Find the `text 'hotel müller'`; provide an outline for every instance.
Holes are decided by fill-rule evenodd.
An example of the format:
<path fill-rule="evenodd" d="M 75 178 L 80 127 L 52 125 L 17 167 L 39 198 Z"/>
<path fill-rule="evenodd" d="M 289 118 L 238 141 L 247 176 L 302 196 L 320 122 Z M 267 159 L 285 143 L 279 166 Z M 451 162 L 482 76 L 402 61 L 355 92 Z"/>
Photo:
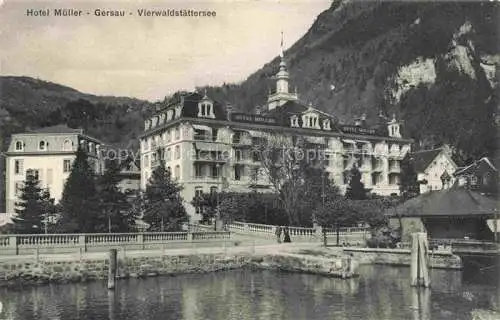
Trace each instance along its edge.
<path fill-rule="evenodd" d="M 30 9 L 26 9 L 26 16 L 35 17 L 46 17 L 50 16 L 71 17 L 94 16 L 99 17 L 123 17 L 128 16 L 151 17 L 216 17 L 216 11 L 206 10 L 184 9 L 138 9 L 134 11 L 101 9 L 86 10 L 61 8 L 59 9 L 36 9 L 32 8 Z"/>

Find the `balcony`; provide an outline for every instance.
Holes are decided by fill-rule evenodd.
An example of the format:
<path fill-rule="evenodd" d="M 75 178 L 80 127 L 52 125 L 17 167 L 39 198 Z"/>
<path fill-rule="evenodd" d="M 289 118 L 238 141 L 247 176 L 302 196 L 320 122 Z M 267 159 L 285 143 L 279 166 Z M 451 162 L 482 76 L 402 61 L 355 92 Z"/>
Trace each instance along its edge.
<path fill-rule="evenodd" d="M 197 182 L 216 183 L 222 183 L 223 177 L 224 176 L 219 175 L 215 175 L 213 176 L 192 176 L 191 178 L 192 180 L 196 180 Z"/>
<path fill-rule="evenodd" d="M 196 141 L 216 141 L 217 139 L 211 135 L 203 134 L 196 134 L 198 135 L 194 135 L 193 139 Z"/>
<path fill-rule="evenodd" d="M 216 154 L 205 152 L 198 152 L 195 157 L 194 160 L 196 162 L 200 162 L 219 163 L 225 163 L 229 160 L 227 158 L 220 154 Z"/>
<path fill-rule="evenodd" d="M 389 172 L 392 173 L 399 173 L 401 172 L 401 168 L 400 165 L 391 165 L 389 168 Z"/>
<path fill-rule="evenodd" d="M 248 147 L 252 146 L 252 140 L 248 138 L 242 137 L 233 137 L 232 141 L 232 145 L 235 147 Z"/>

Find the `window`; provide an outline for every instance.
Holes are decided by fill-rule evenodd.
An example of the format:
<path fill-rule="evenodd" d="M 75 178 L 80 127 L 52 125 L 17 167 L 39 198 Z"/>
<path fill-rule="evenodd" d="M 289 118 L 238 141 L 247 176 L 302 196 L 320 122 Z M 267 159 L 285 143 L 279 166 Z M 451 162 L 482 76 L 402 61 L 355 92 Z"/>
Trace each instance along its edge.
<path fill-rule="evenodd" d="M 144 167 L 149 167 L 149 157 L 150 156 L 146 155 L 144 157 Z"/>
<path fill-rule="evenodd" d="M 66 173 L 71 171 L 71 160 L 69 159 L 64 159 L 63 162 L 63 172 Z"/>
<path fill-rule="evenodd" d="M 175 159 L 180 159 L 180 146 L 176 146 L 175 149 Z"/>
<path fill-rule="evenodd" d="M 51 185 L 53 181 L 53 169 L 49 168 L 48 170 L 47 168 L 47 185 Z"/>
<path fill-rule="evenodd" d="M 24 142 L 22 141 L 16 141 L 15 146 L 15 150 L 18 151 L 23 151 L 24 149 Z"/>
<path fill-rule="evenodd" d="M 211 187 L 210 188 L 210 192 L 211 194 L 216 193 L 217 193 L 218 189 L 218 188 L 217 186 L 213 186 Z"/>
<path fill-rule="evenodd" d="M 165 134 L 166 138 L 166 141 L 169 142 L 171 141 L 171 133 L 169 129 Z"/>
<path fill-rule="evenodd" d="M 167 148 L 166 150 L 165 157 L 165 161 L 170 161 L 172 157 L 171 152 L 171 148 Z"/>
<path fill-rule="evenodd" d="M 476 184 L 477 186 L 478 182 L 477 176 L 473 175 L 472 175 L 470 179 L 471 183 L 471 185 L 475 186 Z"/>
<path fill-rule="evenodd" d="M 196 187 L 195 188 L 195 199 L 201 199 L 202 195 L 203 195 L 203 191 L 202 187 L 198 186 Z M 202 214 L 203 208 L 201 205 L 197 205 L 195 209 L 196 209 L 196 214 Z"/>
<path fill-rule="evenodd" d="M 21 182 L 16 182 L 15 185 L 15 195 L 17 196 L 21 196 L 22 194 L 23 187 L 23 183 Z"/>
<path fill-rule="evenodd" d="M 202 196 L 203 192 L 203 188 L 201 186 L 197 186 L 196 188 L 195 186 L 195 196 L 196 198 L 200 198 Z"/>
<path fill-rule="evenodd" d="M 174 174 L 176 179 L 180 179 L 180 167 L 181 166 L 177 165 L 175 166 L 175 170 Z"/>
<path fill-rule="evenodd" d="M 24 169 L 23 170 L 24 161 L 22 160 L 15 160 L 14 166 L 15 168 L 15 174 L 22 174 Z"/>
<path fill-rule="evenodd" d="M 201 177 L 202 175 L 202 166 L 199 164 L 195 164 L 194 167 L 194 176 L 197 177 Z"/>
<path fill-rule="evenodd" d="M 178 140 L 180 139 L 180 130 L 179 128 L 175 128 L 175 139 Z"/>
<path fill-rule="evenodd" d="M 298 118 L 296 115 L 293 115 L 291 118 L 291 126 L 294 127 L 299 127 Z"/>
<path fill-rule="evenodd" d="M 211 167 L 211 177 L 218 177 L 219 170 L 218 169 L 217 165 L 213 164 Z"/>
<path fill-rule="evenodd" d="M 67 139 L 63 142 L 63 151 L 72 151 L 73 147 L 73 144 L 71 140 Z"/>
<path fill-rule="evenodd" d="M 238 165 L 234 166 L 234 180 L 239 181 L 241 180 L 242 172 L 242 167 Z"/>
<path fill-rule="evenodd" d="M 30 169 L 26 171 L 26 180 L 31 179 L 39 180 L 40 177 L 39 170 Z"/>

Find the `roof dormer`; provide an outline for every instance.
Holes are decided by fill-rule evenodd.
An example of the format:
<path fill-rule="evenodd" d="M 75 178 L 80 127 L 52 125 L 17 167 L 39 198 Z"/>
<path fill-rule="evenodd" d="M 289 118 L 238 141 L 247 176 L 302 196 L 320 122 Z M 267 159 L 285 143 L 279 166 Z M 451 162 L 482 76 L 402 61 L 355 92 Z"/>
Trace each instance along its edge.
<path fill-rule="evenodd" d="M 388 133 L 389 137 L 400 138 L 401 138 L 400 127 L 400 122 L 396 120 L 396 117 L 394 113 L 392 120 L 389 122 L 388 123 Z"/>
<path fill-rule="evenodd" d="M 174 110 L 170 109 L 168 111 L 167 109 L 166 115 L 166 119 L 167 121 L 171 121 L 173 117 L 173 111 Z"/>
<path fill-rule="evenodd" d="M 331 120 L 329 119 L 323 119 L 322 123 L 323 127 L 323 131 L 324 130 L 330 131 L 331 129 Z"/>
<path fill-rule="evenodd" d="M 176 119 L 181 117 L 181 114 L 183 106 L 182 104 L 180 105 L 175 106 L 175 111 L 174 118 Z"/>
<path fill-rule="evenodd" d="M 215 118 L 214 107 L 214 102 L 205 95 L 202 100 L 198 103 L 198 112 L 197 116 L 199 117 L 210 118 Z"/>
<path fill-rule="evenodd" d="M 299 119 L 297 115 L 292 115 L 290 118 L 291 127 L 300 127 L 299 124 Z"/>
<path fill-rule="evenodd" d="M 315 111 L 311 104 L 309 104 L 308 110 L 304 112 L 302 116 L 302 127 L 304 128 L 321 129 L 320 125 L 319 121 L 320 123 L 319 113 Z"/>

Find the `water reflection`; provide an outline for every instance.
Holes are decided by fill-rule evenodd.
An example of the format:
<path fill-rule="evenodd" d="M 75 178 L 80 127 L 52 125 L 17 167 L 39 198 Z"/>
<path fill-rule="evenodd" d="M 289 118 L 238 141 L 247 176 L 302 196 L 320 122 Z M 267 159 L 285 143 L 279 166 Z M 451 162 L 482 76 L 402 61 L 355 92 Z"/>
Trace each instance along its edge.
<path fill-rule="evenodd" d="M 234 271 L 208 274 L 118 281 L 116 291 L 108 291 L 105 281 L 85 284 L 54 285 L 20 290 L 0 289 L 0 299 L 4 306 L 0 319 L 125 319 L 143 319 L 147 320 L 164 319 L 204 320 L 209 319 L 370 319 L 378 320 L 405 319 L 423 320 L 436 319 L 470 319 L 470 311 L 476 308 L 493 309 L 500 305 L 500 282 L 476 283 L 462 272 L 438 270 L 432 270 L 432 289 L 412 288 L 409 283 L 409 268 L 377 267 L 363 266 L 361 270 L 361 276 L 355 279 L 343 280 L 311 275 L 270 272 Z"/>

